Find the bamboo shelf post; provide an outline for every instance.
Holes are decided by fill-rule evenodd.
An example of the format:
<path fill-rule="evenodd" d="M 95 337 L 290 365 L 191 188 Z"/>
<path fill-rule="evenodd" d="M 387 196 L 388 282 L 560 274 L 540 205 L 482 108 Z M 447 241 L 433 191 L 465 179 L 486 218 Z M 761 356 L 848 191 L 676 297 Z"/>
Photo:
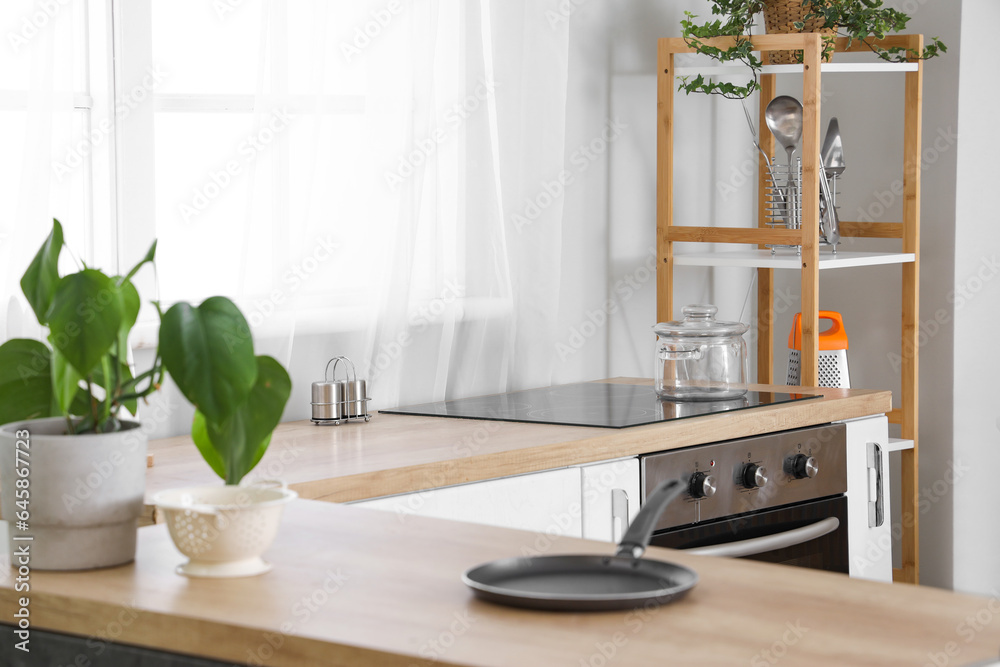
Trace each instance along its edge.
<path fill-rule="evenodd" d="M 750 42 L 767 63 L 770 50 L 803 50 L 802 229 L 793 230 L 769 228 L 766 224 L 765 179 L 766 166 L 762 155 L 758 159 L 758 199 L 757 224 L 753 227 L 725 228 L 673 224 L 675 54 L 695 52 L 681 37 L 658 40 L 657 226 L 657 320 L 673 320 L 674 242 L 707 243 L 801 245 L 802 386 L 818 386 L 819 272 L 819 167 L 822 57 L 822 36 L 814 33 L 799 34 L 753 36 Z M 904 126 L 904 193 L 903 220 L 899 223 L 841 222 L 841 237 L 902 239 L 902 253 L 912 253 L 913 261 L 902 264 L 901 362 L 901 406 L 889 414 L 889 422 L 900 425 L 902 438 L 914 441 L 914 448 L 902 452 L 902 495 L 901 568 L 893 570 L 894 580 L 919 583 L 918 445 L 919 226 L 923 64 L 918 62 L 905 73 Z M 757 352 L 758 382 L 773 383 L 774 341 L 774 268 L 757 268 Z M 761 75 L 759 143 L 768 156 L 774 153 L 774 140 L 764 122 L 764 108 L 776 92 L 775 74 Z M 893 35 L 877 41 L 883 48 L 902 47 L 922 52 L 923 35 Z M 858 41 L 850 45 L 845 38 L 836 39 L 836 52 L 861 51 L 869 48 Z M 725 49 L 736 43 L 733 37 L 704 40 L 707 44 Z"/>

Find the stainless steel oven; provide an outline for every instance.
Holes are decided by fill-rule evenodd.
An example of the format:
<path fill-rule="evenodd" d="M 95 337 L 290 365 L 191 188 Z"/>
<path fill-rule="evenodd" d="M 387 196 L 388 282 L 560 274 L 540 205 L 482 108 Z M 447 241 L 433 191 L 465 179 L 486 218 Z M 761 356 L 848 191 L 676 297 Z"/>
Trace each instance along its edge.
<path fill-rule="evenodd" d="M 847 515 L 846 426 L 833 424 L 669 451 L 642 457 L 643 495 L 665 479 L 686 479 L 689 493 L 669 506 L 658 522 L 651 544 L 711 555 L 739 557 L 845 573 L 849 571 Z"/>

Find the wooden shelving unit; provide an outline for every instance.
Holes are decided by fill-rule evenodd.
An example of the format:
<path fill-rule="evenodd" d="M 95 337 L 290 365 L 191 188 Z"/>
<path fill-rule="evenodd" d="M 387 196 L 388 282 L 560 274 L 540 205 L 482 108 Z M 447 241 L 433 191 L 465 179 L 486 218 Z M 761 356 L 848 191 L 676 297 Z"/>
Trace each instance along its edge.
<path fill-rule="evenodd" d="M 766 58 L 771 50 L 803 50 L 803 65 L 766 66 L 761 78 L 759 143 L 767 154 L 774 154 L 774 139 L 764 122 L 764 108 L 775 95 L 775 76 L 786 71 L 803 73 L 804 131 L 802 141 L 802 229 L 790 230 L 766 226 L 765 162 L 759 157 L 757 227 L 710 227 L 675 224 L 673 212 L 674 155 L 674 102 L 678 73 L 674 68 L 675 54 L 695 52 L 680 38 L 660 39 L 658 45 L 657 242 L 657 320 L 673 320 L 673 267 L 683 265 L 757 267 L 758 341 L 757 357 L 758 383 L 773 383 L 774 328 L 774 269 L 783 268 L 797 269 L 801 272 L 802 316 L 802 386 L 818 385 L 819 275 L 820 269 L 879 264 L 900 264 L 902 268 L 901 365 L 901 405 L 888 415 L 891 423 L 900 425 L 901 440 L 912 441 L 912 448 L 901 450 L 902 470 L 901 491 L 902 509 L 901 568 L 894 571 L 894 581 L 919 582 L 918 441 L 918 367 L 920 172 L 923 70 L 921 61 L 901 64 L 822 64 L 822 36 L 807 34 L 753 36 L 753 47 Z M 898 72 L 905 76 L 903 180 L 903 221 L 896 223 L 841 222 L 841 237 L 901 239 L 901 253 L 821 253 L 819 238 L 819 177 L 821 76 L 823 72 Z M 756 244 L 757 249 L 740 249 L 732 253 L 675 254 L 674 243 Z M 923 48 L 923 35 L 894 35 L 878 41 L 884 47 L 903 47 L 920 52 Z M 801 254 L 789 253 L 772 256 L 763 244 L 801 245 Z M 857 42 L 848 48 L 847 39 L 837 39 L 836 52 L 865 51 L 868 47 Z M 717 38 L 706 42 L 724 49 L 732 45 L 735 38 Z M 734 69 L 708 66 L 701 73 L 726 74 Z"/>

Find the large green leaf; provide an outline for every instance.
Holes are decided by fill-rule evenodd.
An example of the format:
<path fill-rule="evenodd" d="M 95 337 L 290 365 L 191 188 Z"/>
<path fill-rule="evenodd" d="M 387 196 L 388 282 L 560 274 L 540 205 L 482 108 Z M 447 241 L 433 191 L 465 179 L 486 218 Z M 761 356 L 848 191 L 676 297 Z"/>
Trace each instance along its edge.
<path fill-rule="evenodd" d="M 119 286 L 122 295 L 123 311 L 123 318 L 118 333 L 115 345 L 112 350 L 112 354 L 116 355 L 124 366 L 127 361 L 128 355 L 128 336 L 138 317 L 141 306 L 140 298 L 137 290 L 130 280 L 115 278 L 116 282 Z M 127 376 L 122 378 L 122 382 L 132 379 L 130 372 Z M 135 415 L 135 408 L 128 408 L 133 415 Z"/>
<path fill-rule="evenodd" d="M 51 375 L 51 352 L 43 342 L 26 339 L 12 339 L 0 346 L 0 425 L 16 421 L 46 417 L 56 414 L 53 410 L 54 402 Z"/>
<path fill-rule="evenodd" d="M 61 353 L 57 347 L 52 353 L 52 371 L 51 375 L 54 398 L 58 409 L 61 414 L 71 414 L 70 409 L 77 394 L 81 392 L 80 382 L 83 378 Z"/>
<path fill-rule="evenodd" d="M 117 339 L 124 313 L 122 294 L 114 280 L 97 270 L 86 269 L 81 272 L 64 277 L 57 285 L 47 316 L 50 330 L 49 340 L 63 355 L 82 377 L 87 377 L 108 353 Z"/>
<path fill-rule="evenodd" d="M 22 289 L 40 324 L 45 325 L 47 321 L 47 315 L 59 277 L 58 272 L 58 258 L 63 245 L 63 234 L 61 224 L 54 218 L 52 230 L 27 269 L 20 282 Z"/>
<path fill-rule="evenodd" d="M 217 475 L 224 480 L 226 479 L 226 467 L 221 454 L 212 443 L 208 435 L 206 422 L 204 416 L 201 412 L 196 411 L 194 417 L 191 432 L 191 436 L 203 458 Z"/>
<path fill-rule="evenodd" d="M 139 293 L 132 282 L 127 279 L 123 280 L 115 278 L 115 282 L 119 284 L 119 288 L 121 293 L 123 306 L 123 315 L 120 329 L 126 336 L 137 320 L 141 305 Z"/>
<path fill-rule="evenodd" d="M 257 363 L 254 356 L 252 340 L 247 322 L 235 304 L 223 297 L 211 297 L 196 308 L 186 303 L 177 303 L 166 312 L 161 321 L 159 348 L 164 365 L 182 393 L 210 422 L 218 424 L 227 420 L 246 399 L 254 385 L 257 375 Z"/>
<path fill-rule="evenodd" d="M 291 380 L 283 367 L 271 357 L 261 356 L 256 359 L 258 369 L 257 380 L 246 402 L 225 422 L 218 424 L 206 419 L 204 425 L 204 433 L 223 463 L 226 484 L 237 484 L 258 463 L 269 443 L 273 430 L 278 424 L 291 392 Z M 207 456 L 206 461 L 216 469 Z M 199 443 L 199 448 L 204 452 L 204 446 Z"/>

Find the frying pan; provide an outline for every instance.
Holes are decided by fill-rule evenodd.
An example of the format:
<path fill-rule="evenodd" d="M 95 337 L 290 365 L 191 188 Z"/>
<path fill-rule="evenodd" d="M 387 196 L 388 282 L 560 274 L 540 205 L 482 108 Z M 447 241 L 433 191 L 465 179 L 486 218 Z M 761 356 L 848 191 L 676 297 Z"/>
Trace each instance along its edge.
<path fill-rule="evenodd" d="M 631 609 L 648 603 L 665 604 L 682 596 L 698 582 L 697 574 L 687 567 L 667 562 L 641 558 L 649 542 L 657 520 L 663 509 L 683 491 L 685 486 L 680 480 L 670 480 L 662 483 L 649 498 L 622 539 L 615 556 L 581 555 L 557 555 L 500 559 L 471 568 L 463 574 L 463 582 L 470 587 L 478 598 L 505 605 L 538 609 L 576 611 Z"/>

